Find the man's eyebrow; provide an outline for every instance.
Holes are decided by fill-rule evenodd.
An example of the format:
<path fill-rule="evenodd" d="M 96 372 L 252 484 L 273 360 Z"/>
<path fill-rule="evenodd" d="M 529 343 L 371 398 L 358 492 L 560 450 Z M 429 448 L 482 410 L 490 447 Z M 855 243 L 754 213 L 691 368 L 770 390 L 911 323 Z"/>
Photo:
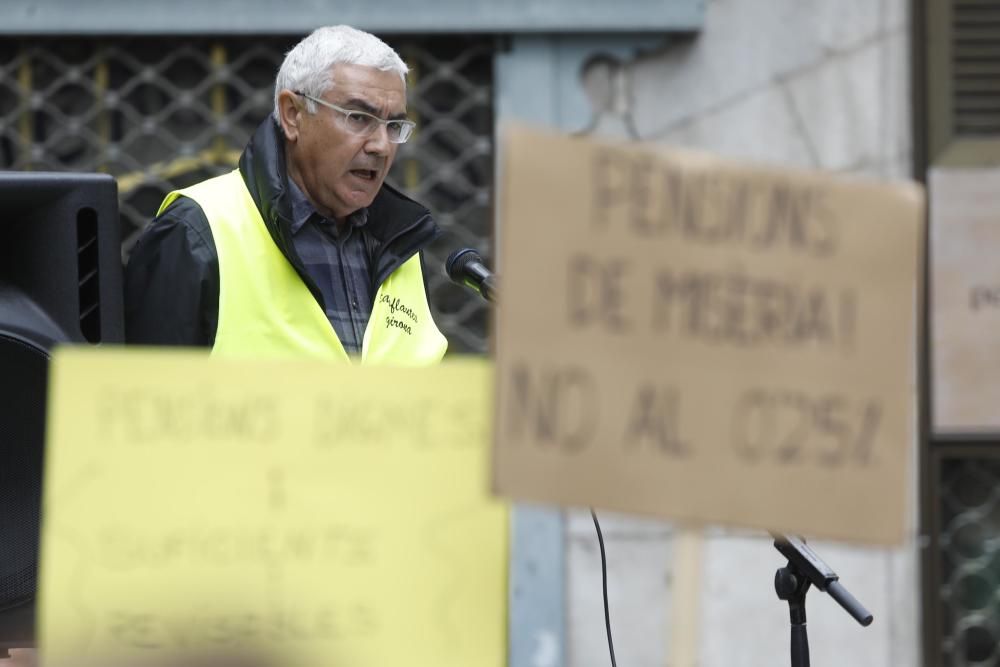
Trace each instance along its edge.
<path fill-rule="evenodd" d="M 343 107 L 363 111 L 379 117 L 378 109 L 363 99 L 359 98 L 352 98 L 343 103 Z M 407 118 L 406 111 L 392 115 L 387 119 L 391 120 L 403 120 Z"/>

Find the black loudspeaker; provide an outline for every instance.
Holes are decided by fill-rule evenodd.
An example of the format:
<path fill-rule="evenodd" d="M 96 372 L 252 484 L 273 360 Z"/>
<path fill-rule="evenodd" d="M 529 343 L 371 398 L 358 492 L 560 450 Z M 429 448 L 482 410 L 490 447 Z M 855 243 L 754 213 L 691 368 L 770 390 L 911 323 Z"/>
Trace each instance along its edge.
<path fill-rule="evenodd" d="M 34 616 L 41 509 L 46 391 L 49 354 L 60 343 L 123 343 L 122 274 L 116 181 L 104 174 L 0 172 L 0 649 L 33 645 L 35 640 Z"/>

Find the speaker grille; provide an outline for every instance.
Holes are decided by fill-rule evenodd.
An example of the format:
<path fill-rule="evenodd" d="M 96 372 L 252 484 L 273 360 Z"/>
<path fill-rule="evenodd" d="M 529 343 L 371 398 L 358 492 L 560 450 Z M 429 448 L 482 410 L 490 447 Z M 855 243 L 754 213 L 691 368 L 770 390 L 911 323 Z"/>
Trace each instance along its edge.
<path fill-rule="evenodd" d="M 0 388 L 0 459 L 4 465 L 0 467 L 0 547 L 0 610 L 28 601 L 34 596 L 36 583 L 42 481 L 45 401 L 46 395 L 48 355 L 37 347 L 0 333 L 0 368 L 4 370 Z"/>
<path fill-rule="evenodd" d="M 97 213 L 93 208 L 86 207 L 79 210 L 77 214 L 77 252 L 78 274 L 79 316 L 81 333 L 89 343 L 96 344 L 101 342 L 100 292 L 99 273 L 99 243 L 98 236 L 99 230 Z"/>

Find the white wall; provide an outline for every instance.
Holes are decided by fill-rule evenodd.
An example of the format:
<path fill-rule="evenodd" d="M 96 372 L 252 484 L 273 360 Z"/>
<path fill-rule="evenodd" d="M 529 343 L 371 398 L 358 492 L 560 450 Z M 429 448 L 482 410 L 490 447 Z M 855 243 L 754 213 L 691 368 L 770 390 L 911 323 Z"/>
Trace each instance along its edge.
<path fill-rule="evenodd" d="M 593 128 L 594 133 L 703 149 L 736 158 L 902 179 L 911 173 L 908 0 L 707 0 L 704 28 L 695 39 L 677 42 L 618 67 L 606 64 L 594 66 L 585 79 L 593 100 L 607 109 Z M 875 616 L 873 626 L 862 628 L 823 593 L 811 590 L 807 599 L 812 664 L 818 667 L 902 667 L 920 664 L 920 599 L 916 537 L 899 550 L 854 548 L 820 541 L 810 544 Z M 773 575 L 784 562 L 762 533 L 713 529 L 706 534 L 700 620 L 699 667 L 788 665 L 789 623 L 787 605 L 774 596 Z M 673 527 L 664 523 L 600 514 L 607 543 L 611 613 L 617 661 L 623 667 L 662 667 L 667 664 L 671 606 Z M 599 550 L 589 513 L 571 513 L 567 528 L 569 663 L 573 667 L 610 665 L 604 629 Z"/>

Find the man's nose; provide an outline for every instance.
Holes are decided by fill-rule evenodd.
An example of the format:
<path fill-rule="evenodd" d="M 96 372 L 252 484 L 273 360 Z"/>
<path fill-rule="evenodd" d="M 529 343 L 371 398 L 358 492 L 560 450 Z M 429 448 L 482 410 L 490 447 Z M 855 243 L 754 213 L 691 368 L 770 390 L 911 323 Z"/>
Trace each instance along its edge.
<path fill-rule="evenodd" d="M 383 123 L 378 126 L 367 139 L 365 146 L 365 151 L 370 154 L 384 156 L 388 156 L 392 143 L 389 141 L 387 125 Z"/>

